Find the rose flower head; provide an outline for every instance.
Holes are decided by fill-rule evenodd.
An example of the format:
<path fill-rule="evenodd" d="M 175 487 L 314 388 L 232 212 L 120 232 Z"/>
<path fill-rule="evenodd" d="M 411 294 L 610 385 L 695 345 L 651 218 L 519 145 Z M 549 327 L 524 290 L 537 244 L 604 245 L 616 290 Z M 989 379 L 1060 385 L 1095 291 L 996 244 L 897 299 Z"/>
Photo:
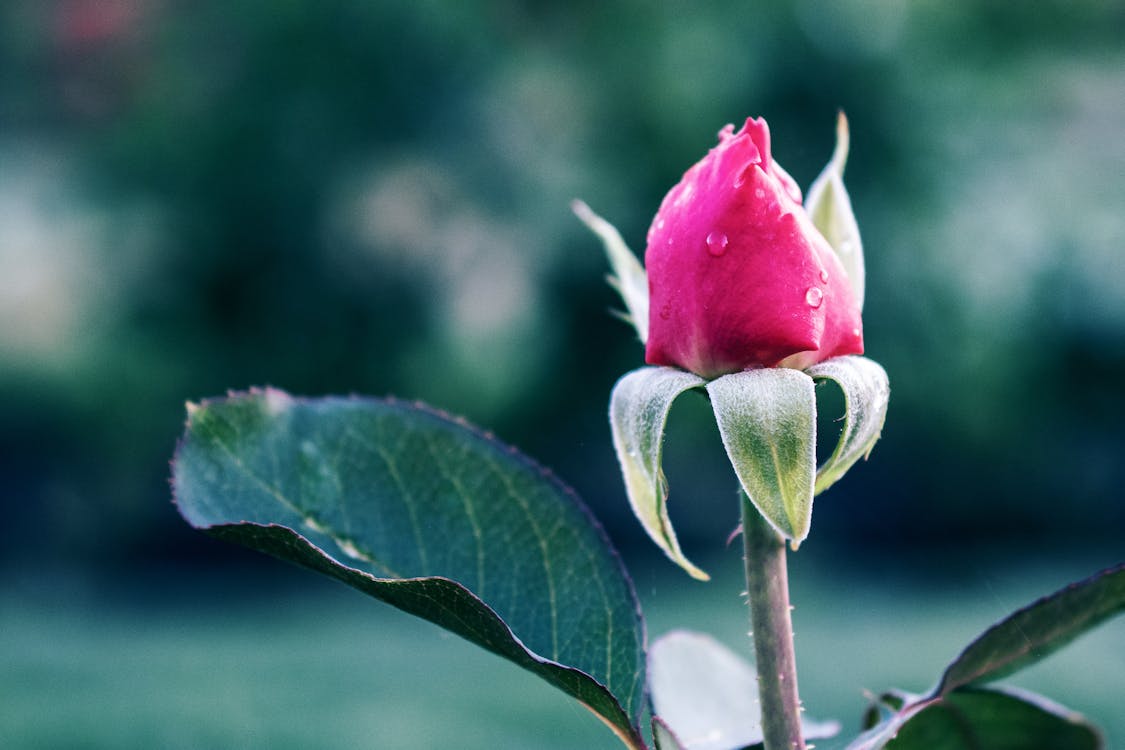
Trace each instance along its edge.
<path fill-rule="evenodd" d="M 769 129 L 764 119 L 748 119 L 737 133 L 730 124 L 719 133 L 719 144 L 689 170 L 664 199 L 649 230 L 645 258 L 649 290 L 649 322 L 645 359 L 649 364 L 675 366 L 708 378 L 752 368 L 781 366 L 802 369 L 835 356 L 863 353 L 861 300 L 837 252 L 816 227 L 802 203 L 801 192 L 791 177 L 771 158 Z"/>

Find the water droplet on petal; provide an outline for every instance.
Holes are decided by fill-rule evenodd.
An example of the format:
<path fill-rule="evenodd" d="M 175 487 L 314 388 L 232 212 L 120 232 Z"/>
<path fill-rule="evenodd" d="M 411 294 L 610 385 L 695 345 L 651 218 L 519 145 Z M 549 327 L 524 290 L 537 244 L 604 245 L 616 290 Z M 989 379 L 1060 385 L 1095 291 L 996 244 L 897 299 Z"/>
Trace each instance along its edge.
<path fill-rule="evenodd" d="M 657 220 L 656 225 L 656 229 L 659 230 L 663 230 L 665 226 L 665 219 L 661 218 Z"/>
<path fill-rule="evenodd" d="M 824 294 L 820 288 L 816 287 L 811 287 L 806 291 L 805 299 L 808 305 L 813 308 L 819 308 L 822 303 Z"/>
<path fill-rule="evenodd" d="M 715 257 L 720 257 L 726 252 L 729 241 L 728 237 L 725 233 L 718 231 L 711 231 L 706 238 L 706 244 L 708 252 Z"/>
<path fill-rule="evenodd" d="M 829 276 L 826 270 L 822 269 L 820 272 L 820 278 L 822 282 L 827 283 Z"/>

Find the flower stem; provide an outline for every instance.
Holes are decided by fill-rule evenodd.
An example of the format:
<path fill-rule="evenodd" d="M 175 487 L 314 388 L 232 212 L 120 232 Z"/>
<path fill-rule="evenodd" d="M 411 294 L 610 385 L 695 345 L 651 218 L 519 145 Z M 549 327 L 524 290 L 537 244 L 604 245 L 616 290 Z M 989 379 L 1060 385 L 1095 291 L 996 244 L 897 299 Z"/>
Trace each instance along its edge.
<path fill-rule="evenodd" d="M 742 497 L 742 516 L 747 588 L 758 677 L 759 694 L 765 750 L 805 750 L 800 725 L 800 711 L 788 589 L 785 542 L 760 514 L 743 492 Z"/>

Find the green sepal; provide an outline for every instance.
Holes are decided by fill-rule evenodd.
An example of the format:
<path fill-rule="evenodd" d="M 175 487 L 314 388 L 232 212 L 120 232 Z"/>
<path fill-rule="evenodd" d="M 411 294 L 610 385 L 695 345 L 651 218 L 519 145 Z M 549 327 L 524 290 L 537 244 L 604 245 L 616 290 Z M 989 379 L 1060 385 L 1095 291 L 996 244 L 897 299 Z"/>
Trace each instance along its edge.
<path fill-rule="evenodd" d="M 837 143 L 831 160 L 809 188 L 805 202 L 806 210 L 814 225 L 827 240 L 845 268 L 858 305 L 862 309 L 865 291 L 865 271 L 862 245 L 858 227 L 849 197 L 843 183 L 843 174 L 848 155 L 850 140 L 846 117 L 840 112 L 837 121 Z"/>
<path fill-rule="evenodd" d="M 814 493 L 820 494 L 839 479 L 861 458 L 866 458 L 879 438 L 885 420 L 889 399 L 889 382 L 886 372 L 878 363 L 861 356 L 843 356 L 830 359 L 808 368 L 805 372 L 815 380 L 831 380 L 838 384 L 845 396 L 845 412 L 839 441 L 832 454 L 817 471 Z"/>
<path fill-rule="evenodd" d="M 613 272 L 608 278 L 609 282 L 621 296 L 627 311 L 621 316 L 635 328 L 642 344 L 647 342 L 649 315 L 649 293 L 646 273 L 641 263 L 628 247 L 615 227 L 590 209 L 588 205 L 577 199 L 571 205 L 573 211 L 602 241 Z"/>
<path fill-rule="evenodd" d="M 751 370 L 725 375 L 708 383 L 707 387 L 723 443 L 742 487 L 763 517 L 795 547 L 807 536 L 810 527 L 816 470 L 816 406 L 814 380 L 807 374 L 793 369 L 776 368 Z"/>
<path fill-rule="evenodd" d="M 661 467 L 662 442 L 667 416 L 673 402 L 683 392 L 704 385 L 703 378 L 685 371 L 668 367 L 644 367 L 626 374 L 615 385 L 611 395 L 610 420 L 614 447 L 622 470 L 628 499 L 635 514 L 648 534 L 667 556 L 697 580 L 709 580 L 708 575 L 685 558 L 681 550 L 667 512 L 668 485 Z"/>

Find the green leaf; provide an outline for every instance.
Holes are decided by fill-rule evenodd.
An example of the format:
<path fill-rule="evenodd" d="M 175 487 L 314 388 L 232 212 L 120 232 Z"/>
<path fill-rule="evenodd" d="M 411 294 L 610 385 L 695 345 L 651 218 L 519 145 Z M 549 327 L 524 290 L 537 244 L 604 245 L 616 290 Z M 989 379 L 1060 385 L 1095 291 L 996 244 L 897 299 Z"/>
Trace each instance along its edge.
<path fill-rule="evenodd" d="M 602 241 L 613 272 L 608 279 L 622 297 L 627 311 L 623 317 L 634 326 L 642 344 L 647 341 L 649 320 L 649 292 L 646 272 L 638 259 L 627 246 L 617 229 L 607 221 L 592 211 L 586 203 L 576 199 L 571 205 L 573 211 Z"/>
<path fill-rule="evenodd" d="M 973 642 L 948 666 L 933 694 L 945 695 L 961 686 L 994 680 L 1010 674 L 1043 658 L 1103 621 L 1125 610 L 1125 564 L 1121 564 L 1047 596 L 1014 613 L 990 628 Z"/>
<path fill-rule="evenodd" d="M 860 356 L 843 356 L 830 359 L 808 368 L 805 372 L 816 380 L 832 380 L 838 384 L 845 396 L 845 410 L 843 426 L 836 448 L 825 464 L 817 470 L 815 494 L 819 494 L 836 482 L 861 458 L 866 458 L 881 434 L 889 401 L 889 382 L 886 372 L 878 363 Z"/>
<path fill-rule="evenodd" d="M 671 367 L 644 367 L 626 374 L 615 385 L 611 395 L 610 420 L 614 446 L 622 471 L 628 499 L 635 514 L 650 537 L 669 557 L 692 576 L 700 580 L 708 580 L 708 575 L 690 562 L 682 553 L 667 512 L 668 486 L 661 467 L 662 441 L 668 413 L 675 399 L 685 391 L 704 385 L 705 381 L 697 375 Z"/>
<path fill-rule="evenodd" d="M 810 527 L 815 473 L 816 405 L 813 379 L 802 372 L 784 368 L 752 370 L 726 375 L 709 382 L 707 386 L 724 446 L 743 488 L 762 516 L 796 547 L 807 535 Z"/>
<path fill-rule="evenodd" d="M 706 634 L 682 630 L 669 633 L 652 644 L 649 651 L 648 679 L 654 714 L 679 743 L 677 750 L 730 750 L 758 745 L 763 739 L 756 673 L 753 666 Z M 806 739 L 833 737 L 840 729 L 838 722 L 819 722 L 802 716 L 802 732 Z"/>
<path fill-rule="evenodd" d="M 1098 750 L 1104 746 L 1099 731 L 1081 716 L 1042 697 L 1025 691 L 967 688 L 922 705 L 901 723 L 894 739 L 884 743 L 849 747 L 849 750 L 885 748 L 889 750 Z"/>
<path fill-rule="evenodd" d="M 878 725 L 858 737 L 846 750 L 876 750 L 885 747 L 895 750 L 1078 750 L 1096 750 L 1104 745 L 1097 729 L 1080 715 L 1037 695 L 1008 688 L 979 688 L 979 684 L 1009 675 L 1050 654 L 1090 628 L 1125 610 L 1125 564 L 1121 564 L 1047 596 L 1005 618 L 976 639 L 949 665 L 935 688 L 923 698 L 895 691 L 882 696 L 880 707 L 891 711 Z M 878 715 L 869 709 L 869 718 Z"/>
<path fill-rule="evenodd" d="M 843 175 L 849 151 L 850 139 L 846 117 L 840 112 L 837 121 L 837 144 L 830 162 L 810 186 L 805 202 L 806 210 L 815 226 L 827 240 L 839 258 L 846 271 L 858 304 L 862 310 L 865 293 L 865 270 L 861 239 L 849 196 L 843 184 Z"/>
<path fill-rule="evenodd" d="M 417 405 L 357 398 L 296 399 L 269 388 L 189 407 L 189 422 L 173 466 L 173 486 L 180 513 L 196 528 L 322 572 L 388 603 L 433 622 L 529 670 L 578 699 L 604 719 L 629 747 L 644 748 L 637 728 L 643 708 L 643 628 L 633 587 L 601 528 L 570 490 L 521 454 L 460 422 Z"/>

